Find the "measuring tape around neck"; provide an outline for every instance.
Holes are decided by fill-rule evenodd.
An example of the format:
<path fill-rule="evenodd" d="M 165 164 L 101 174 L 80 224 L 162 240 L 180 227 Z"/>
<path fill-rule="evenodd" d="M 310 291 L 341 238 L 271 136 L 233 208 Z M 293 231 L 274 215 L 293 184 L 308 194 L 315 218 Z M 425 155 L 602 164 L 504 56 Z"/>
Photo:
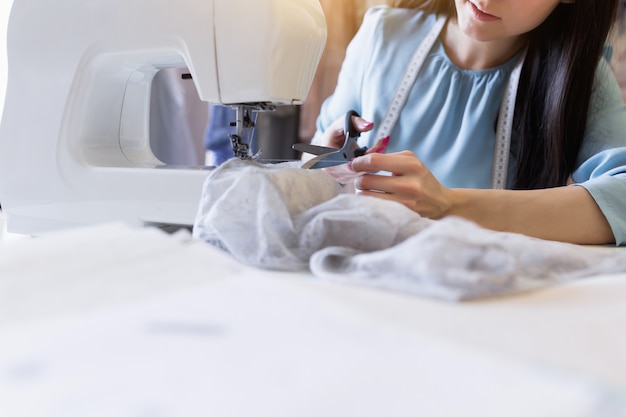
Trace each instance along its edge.
<path fill-rule="evenodd" d="M 502 189 L 506 188 L 514 111 L 520 75 L 525 55 L 525 51 L 518 61 L 509 78 L 500 108 L 496 132 L 496 138 L 494 150 L 494 158 L 492 172 L 492 189 Z M 395 92 L 394 96 L 376 133 L 376 138 L 383 138 L 389 136 L 398 120 L 413 85 L 428 55 L 438 38 L 447 20 L 447 16 L 440 16 L 434 25 L 413 55 L 409 64 Z"/>
<path fill-rule="evenodd" d="M 492 174 L 492 189 L 506 189 L 509 160 L 513 121 L 516 99 L 521 72 L 526 53 L 524 50 L 517 62 L 509 77 L 500 108 L 499 112 L 494 151 L 494 156 Z"/>

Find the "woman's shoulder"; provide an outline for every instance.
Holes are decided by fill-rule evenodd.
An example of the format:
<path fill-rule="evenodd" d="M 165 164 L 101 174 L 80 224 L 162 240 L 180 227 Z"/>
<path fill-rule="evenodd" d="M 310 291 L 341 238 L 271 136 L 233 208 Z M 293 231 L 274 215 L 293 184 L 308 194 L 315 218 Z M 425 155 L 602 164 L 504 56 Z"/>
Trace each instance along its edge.
<path fill-rule="evenodd" d="M 393 7 L 386 5 L 375 5 L 366 10 L 365 16 L 366 18 L 383 19 L 388 19 L 403 20 L 417 18 L 423 18 L 434 15 L 429 14 L 418 8 L 405 8 Z"/>
<path fill-rule="evenodd" d="M 368 9 L 365 13 L 361 29 L 368 31 L 377 37 L 380 37 L 382 41 L 389 40 L 396 42 L 400 39 L 404 39 L 411 43 L 411 40 L 419 42 L 430 30 L 434 25 L 437 19 L 436 15 L 427 13 L 420 9 L 410 8 L 397 8 L 384 5 L 380 5 Z"/>

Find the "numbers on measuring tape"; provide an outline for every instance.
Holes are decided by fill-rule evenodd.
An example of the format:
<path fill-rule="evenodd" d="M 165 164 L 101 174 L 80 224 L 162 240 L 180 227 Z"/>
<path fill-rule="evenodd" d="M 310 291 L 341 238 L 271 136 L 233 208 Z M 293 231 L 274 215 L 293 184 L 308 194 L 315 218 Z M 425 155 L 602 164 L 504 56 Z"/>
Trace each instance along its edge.
<path fill-rule="evenodd" d="M 492 188 L 497 189 L 502 189 L 506 188 L 508 169 L 512 131 L 514 112 L 519 80 L 526 52 L 525 50 L 520 57 L 515 67 L 509 77 L 500 109 L 496 131 L 496 138 L 494 150 L 494 157 L 492 173 Z"/>

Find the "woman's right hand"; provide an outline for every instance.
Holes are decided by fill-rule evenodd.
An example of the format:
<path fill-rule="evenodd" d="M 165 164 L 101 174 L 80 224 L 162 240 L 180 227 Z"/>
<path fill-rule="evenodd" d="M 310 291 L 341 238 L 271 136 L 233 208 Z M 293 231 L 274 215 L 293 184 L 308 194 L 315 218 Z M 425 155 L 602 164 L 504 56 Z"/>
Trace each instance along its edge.
<path fill-rule="evenodd" d="M 341 148 L 343 145 L 346 139 L 344 127 L 345 121 L 345 117 L 341 117 L 328 126 L 322 135 L 319 145 L 334 148 Z M 363 132 L 371 131 L 374 127 L 374 123 L 366 120 L 361 117 L 352 115 L 352 124 L 356 131 Z"/>

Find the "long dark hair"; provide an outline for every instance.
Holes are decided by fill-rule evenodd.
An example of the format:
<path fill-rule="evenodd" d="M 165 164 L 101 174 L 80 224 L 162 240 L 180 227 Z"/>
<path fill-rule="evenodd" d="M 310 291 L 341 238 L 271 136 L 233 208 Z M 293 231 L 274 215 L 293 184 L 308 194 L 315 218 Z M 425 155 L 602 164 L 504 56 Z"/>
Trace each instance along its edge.
<path fill-rule="evenodd" d="M 575 0 L 575 3 L 560 3 L 546 20 L 538 27 L 529 33 L 527 54 L 520 80 L 515 112 L 515 129 L 519 136 L 512 149 L 517 155 L 517 166 L 513 188 L 520 189 L 546 188 L 565 185 L 574 168 L 586 127 L 596 70 L 609 34 L 615 21 L 620 0 Z M 454 0 L 389 0 L 389 5 L 396 7 L 420 8 L 430 13 L 445 14 L 454 13 Z"/>

